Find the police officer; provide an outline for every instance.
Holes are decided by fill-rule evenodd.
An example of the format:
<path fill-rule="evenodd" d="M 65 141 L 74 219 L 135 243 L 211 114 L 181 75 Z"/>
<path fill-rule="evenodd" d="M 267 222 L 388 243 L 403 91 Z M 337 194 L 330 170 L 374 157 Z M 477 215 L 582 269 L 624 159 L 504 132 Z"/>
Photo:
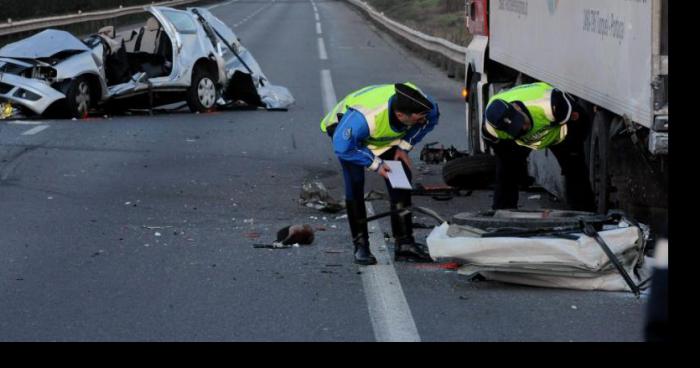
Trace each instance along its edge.
<path fill-rule="evenodd" d="M 387 160 L 400 160 L 410 182 L 411 179 L 411 163 L 408 153 L 438 123 L 439 113 L 437 103 L 422 93 L 414 84 L 407 82 L 402 84 L 372 85 L 353 92 L 340 101 L 321 121 L 321 130 L 331 136 L 334 149 L 343 170 L 347 213 L 354 246 L 354 259 L 356 264 L 367 265 L 375 264 L 377 259 L 370 253 L 366 210 L 364 200 L 364 188 L 365 170 L 375 172 L 385 178 L 390 200 L 391 209 L 395 210 L 411 206 L 411 190 L 393 189 L 388 180 L 389 167 L 382 161 Z M 409 212 L 404 215 L 394 214 L 391 218 L 392 233 L 395 240 L 394 260 L 403 261 L 431 262 L 426 246 L 416 243 L 413 234 L 412 216 Z"/>
<path fill-rule="evenodd" d="M 590 129 L 590 115 L 576 101 L 572 96 L 557 89 L 546 83 L 539 83 L 521 85 L 497 94 L 491 98 L 485 110 L 485 117 L 482 129 L 483 137 L 493 149 L 497 157 L 495 189 L 492 206 L 493 210 L 518 208 L 518 185 L 526 168 L 526 160 L 531 150 L 541 150 L 549 148 L 558 161 L 565 179 L 565 188 L 567 201 L 572 210 L 595 211 L 594 199 L 588 176 L 588 169 L 584 156 L 584 142 Z"/>

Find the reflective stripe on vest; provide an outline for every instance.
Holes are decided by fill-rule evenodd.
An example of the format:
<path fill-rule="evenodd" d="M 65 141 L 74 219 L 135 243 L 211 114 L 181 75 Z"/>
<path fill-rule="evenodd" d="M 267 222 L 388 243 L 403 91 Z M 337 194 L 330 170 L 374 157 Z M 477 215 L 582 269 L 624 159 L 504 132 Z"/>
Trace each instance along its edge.
<path fill-rule="evenodd" d="M 349 107 L 353 107 L 357 110 L 363 109 L 368 110 L 372 110 L 380 106 L 388 107 L 388 101 L 395 93 L 394 84 L 382 84 L 380 85 L 371 85 L 352 92 L 336 104 L 332 110 L 320 121 L 320 129 L 325 133 L 328 127 L 338 123 L 337 113 L 345 114 Z M 411 82 L 403 83 L 419 91 L 421 90 Z"/>
<path fill-rule="evenodd" d="M 489 100 L 489 104 L 496 99 L 500 99 L 507 102 L 520 101 L 525 105 L 532 119 L 533 126 L 529 132 L 523 136 L 515 140 L 517 144 L 534 149 L 543 149 L 563 141 L 567 134 L 568 130 L 566 125 L 552 125 L 551 122 L 555 120 L 551 103 L 551 95 L 554 87 L 546 83 L 541 82 L 537 83 L 522 85 L 500 93 L 495 95 Z M 495 129 L 491 124 L 487 123 L 486 129 L 492 134 L 502 139 L 514 139 L 510 135 L 502 131 Z"/>

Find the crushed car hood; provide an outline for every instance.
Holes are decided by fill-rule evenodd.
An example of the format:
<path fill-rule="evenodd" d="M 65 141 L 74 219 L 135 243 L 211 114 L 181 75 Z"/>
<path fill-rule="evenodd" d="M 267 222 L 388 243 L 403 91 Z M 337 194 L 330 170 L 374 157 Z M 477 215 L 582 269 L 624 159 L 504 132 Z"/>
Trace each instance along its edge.
<path fill-rule="evenodd" d="M 89 51 L 89 47 L 80 40 L 68 32 L 52 29 L 48 29 L 25 39 L 6 45 L 0 49 L 0 57 L 24 59 L 50 58 L 62 52 L 73 52 Z"/>

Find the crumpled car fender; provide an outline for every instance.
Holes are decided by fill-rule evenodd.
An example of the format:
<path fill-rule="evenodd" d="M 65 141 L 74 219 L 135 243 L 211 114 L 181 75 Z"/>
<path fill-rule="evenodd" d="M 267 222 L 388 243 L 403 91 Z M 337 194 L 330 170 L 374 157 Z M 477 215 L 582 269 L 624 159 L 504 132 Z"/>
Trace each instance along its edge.
<path fill-rule="evenodd" d="M 2 75 L 1 80 L 15 86 L 12 90 L 9 91 L 4 98 L 24 106 L 35 113 L 41 114 L 54 102 L 67 96 L 53 88 L 45 82 L 33 79 L 26 78 L 6 73 Z M 25 103 L 19 98 L 14 96 L 15 92 L 20 89 L 21 88 L 42 96 L 42 98 L 29 104 Z"/>

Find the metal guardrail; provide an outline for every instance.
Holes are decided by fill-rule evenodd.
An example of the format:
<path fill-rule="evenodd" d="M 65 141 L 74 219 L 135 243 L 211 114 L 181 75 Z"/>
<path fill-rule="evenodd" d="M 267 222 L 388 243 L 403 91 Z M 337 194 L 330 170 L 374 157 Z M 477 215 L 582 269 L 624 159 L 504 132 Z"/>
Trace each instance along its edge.
<path fill-rule="evenodd" d="M 0 23 L 0 36 L 39 29 L 54 27 L 75 23 L 107 19 L 132 14 L 143 12 L 145 7 L 152 6 L 177 6 L 195 2 L 199 0 L 171 0 L 141 5 L 108 10 L 64 15 L 35 19 L 24 20 L 15 22 L 10 22 Z"/>
<path fill-rule="evenodd" d="M 360 0 L 346 0 L 367 13 L 372 18 L 376 21 L 381 24 L 394 33 L 410 42 L 419 46 L 424 49 L 443 55 L 444 57 L 462 65 L 465 64 L 466 47 L 460 46 L 441 38 L 431 36 L 415 30 L 386 17 L 381 13 L 378 12 L 365 2 Z"/>

